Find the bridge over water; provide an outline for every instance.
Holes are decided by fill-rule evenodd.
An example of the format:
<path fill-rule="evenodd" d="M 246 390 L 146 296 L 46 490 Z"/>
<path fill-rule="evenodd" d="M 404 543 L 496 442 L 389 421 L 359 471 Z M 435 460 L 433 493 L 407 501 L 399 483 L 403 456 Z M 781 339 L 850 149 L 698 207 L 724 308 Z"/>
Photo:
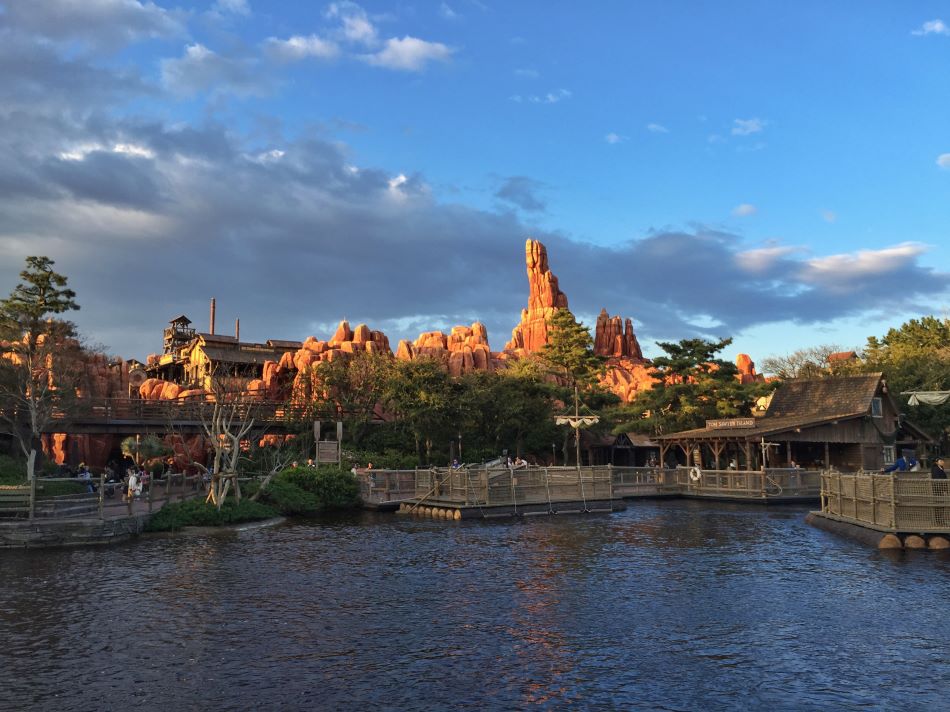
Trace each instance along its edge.
<path fill-rule="evenodd" d="M 202 422 L 208 422 L 213 415 L 215 403 L 208 401 L 156 401 L 133 398 L 83 398 L 69 412 L 57 411 L 44 428 L 44 433 L 97 434 L 123 434 L 162 430 L 173 426 L 177 432 L 203 433 Z M 256 430 L 283 431 L 323 419 L 336 420 L 337 414 L 316 410 L 311 406 L 300 406 L 281 401 L 244 401 L 231 404 L 236 410 L 235 417 L 242 420 L 253 417 Z"/>

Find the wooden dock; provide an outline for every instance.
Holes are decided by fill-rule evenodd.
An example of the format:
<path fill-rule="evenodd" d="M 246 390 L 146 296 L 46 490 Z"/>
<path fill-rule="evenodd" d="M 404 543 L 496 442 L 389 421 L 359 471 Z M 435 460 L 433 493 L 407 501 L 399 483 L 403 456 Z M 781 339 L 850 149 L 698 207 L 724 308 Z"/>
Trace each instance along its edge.
<path fill-rule="evenodd" d="M 452 519 L 487 518 L 565 513 L 611 512 L 624 508 L 623 500 L 646 498 L 690 498 L 765 504 L 818 502 L 820 487 L 820 472 L 794 469 L 757 471 L 701 471 L 696 468 L 625 468 L 598 466 L 594 467 L 461 468 L 457 469 L 434 468 L 403 471 L 371 470 L 358 472 L 364 507 Z"/>
<path fill-rule="evenodd" d="M 950 549 L 950 480 L 932 480 L 924 473 L 900 473 L 896 474 L 860 473 L 849 474 L 828 472 L 821 474 L 821 510 L 810 513 L 808 522 L 821 528 L 874 544 L 880 548 L 935 549 Z"/>

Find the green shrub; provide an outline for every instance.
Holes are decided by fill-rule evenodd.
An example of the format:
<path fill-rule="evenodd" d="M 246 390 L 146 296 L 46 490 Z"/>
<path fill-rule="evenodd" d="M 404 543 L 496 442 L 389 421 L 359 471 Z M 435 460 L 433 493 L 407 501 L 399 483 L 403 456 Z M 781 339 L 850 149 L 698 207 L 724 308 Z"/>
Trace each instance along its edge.
<path fill-rule="evenodd" d="M 239 504 L 230 499 L 226 501 L 220 510 L 200 498 L 187 501 L 167 504 L 151 518 L 145 527 L 146 531 L 174 531 L 186 526 L 216 526 L 268 519 L 277 516 L 278 512 L 265 504 L 244 499 Z"/>
<path fill-rule="evenodd" d="M 0 455 L 0 484 L 9 484 L 13 485 L 23 483 L 26 478 L 26 465 L 24 461 L 7 455 Z"/>
<path fill-rule="evenodd" d="M 312 493 L 303 489 L 292 482 L 283 479 L 275 478 L 268 485 L 261 495 L 261 500 L 272 506 L 285 515 L 300 515 L 313 514 L 321 509 L 321 505 L 316 496 Z"/>
<path fill-rule="evenodd" d="M 46 481 L 42 478 L 38 478 L 36 482 L 36 494 L 39 499 L 54 497 L 58 496 L 84 493 L 88 492 L 87 485 L 78 481 L 58 481 L 52 482 Z M 98 481 L 94 478 L 94 484 Z"/>
<path fill-rule="evenodd" d="M 381 451 L 368 451 L 364 450 L 344 451 L 343 456 L 344 466 L 348 470 L 354 466 L 359 467 L 364 467 L 371 462 L 376 469 L 413 470 L 418 464 L 418 459 L 415 453 L 407 453 L 388 448 Z"/>
<path fill-rule="evenodd" d="M 313 495 L 318 509 L 344 509 L 359 506 L 359 484 L 351 472 L 336 466 L 322 466 L 318 468 L 297 467 L 286 470 L 272 480 L 271 485 L 275 482 L 289 483 L 302 490 Z"/>

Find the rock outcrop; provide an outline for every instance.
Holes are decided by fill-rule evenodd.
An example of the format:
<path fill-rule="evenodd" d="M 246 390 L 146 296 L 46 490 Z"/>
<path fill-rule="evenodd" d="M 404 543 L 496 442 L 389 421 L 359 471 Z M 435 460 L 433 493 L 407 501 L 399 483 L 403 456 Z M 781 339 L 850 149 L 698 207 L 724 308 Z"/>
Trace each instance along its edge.
<path fill-rule="evenodd" d="M 631 319 L 622 320 L 620 316 L 610 317 L 606 309 L 602 310 L 596 321 L 594 340 L 594 353 L 606 357 L 626 358 L 636 361 L 643 361 L 643 355 L 634 331 Z"/>
<path fill-rule="evenodd" d="M 521 321 L 512 331 L 512 337 L 505 347 L 506 351 L 536 352 L 547 343 L 548 333 L 548 320 L 557 309 L 568 308 L 567 296 L 560 290 L 557 277 L 549 270 L 546 247 L 537 240 L 529 239 L 526 243 L 526 263 L 529 286 L 529 297 L 527 309 L 522 310 Z"/>
<path fill-rule="evenodd" d="M 482 323 L 476 322 L 469 326 L 454 326 L 448 336 L 440 331 L 424 332 L 413 342 L 401 339 L 395 355 L 398 360 L 412 360 L 422 357 L 432 358 L 442 363 L 452 377 L 457 377 L 477 371 L 491 372 L 502 368 L 509 355 L 491 351 L 486 328 Z"/>

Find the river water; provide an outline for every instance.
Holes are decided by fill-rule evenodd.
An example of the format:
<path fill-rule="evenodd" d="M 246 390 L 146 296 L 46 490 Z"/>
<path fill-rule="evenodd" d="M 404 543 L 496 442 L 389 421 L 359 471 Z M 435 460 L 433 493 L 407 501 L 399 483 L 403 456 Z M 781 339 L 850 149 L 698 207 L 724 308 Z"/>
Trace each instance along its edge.
<path fill-rule="evenodd" d="M 211 535 L 143 537 L 118 547 L 0 552 L 0 709 L 92 710 L 397 709 L 758 709 L 949 709 L 950 693 L 950 558 L 942 554 L 880 552 L 806 526 L 801 508 L 767 509 L 681 501 L 640 501 L 613 515 L 539 517 L 525 521 L 451 522 L 372 513 Z"/>

